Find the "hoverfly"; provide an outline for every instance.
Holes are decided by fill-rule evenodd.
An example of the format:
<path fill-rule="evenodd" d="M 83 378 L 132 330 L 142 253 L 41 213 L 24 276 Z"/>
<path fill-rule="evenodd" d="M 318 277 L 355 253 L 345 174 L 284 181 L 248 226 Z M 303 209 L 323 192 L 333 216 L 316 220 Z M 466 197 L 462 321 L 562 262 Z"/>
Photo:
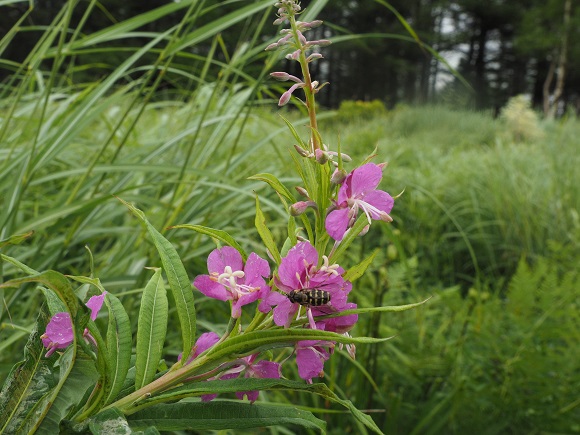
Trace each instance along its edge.
<path fill-rule="evenodd" d="M 299 290 L 294 290 L 290 291 L 287 295 L 288 299 L 293 303 L 297 303 L 303 306 L 308 307 L 319 307 L 328 304 L 330 301 L 330 292 L 318 289 L 303 289 Z"/>

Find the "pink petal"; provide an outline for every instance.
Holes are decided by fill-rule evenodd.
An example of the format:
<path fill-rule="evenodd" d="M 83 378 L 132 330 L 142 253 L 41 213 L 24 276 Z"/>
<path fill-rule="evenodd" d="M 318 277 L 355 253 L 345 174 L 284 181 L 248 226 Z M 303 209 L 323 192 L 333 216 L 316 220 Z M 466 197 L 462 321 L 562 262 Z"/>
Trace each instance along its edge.
<path fill-rule="evenodd" d="M 239 400 L 243 400 L 245 394 L 246 397 L 247 395 L 248 400 L 253 403 L 257 400 L 259 395 L 259 391 L 246 391 L 242 392 L 238 392 L 234 393 Z"/>
<path fill-rule="evenodd" d="M 245 284 L 252 286 L 260 286 L 264 284 L 264 279 L 262 278 L 270 275 L 270 268 L 268 262 L 260 257 L 256 254 L 252 252 L 247 259 L 246 264 L 244 268 L 245 278 Z"/>
<path fill-rule="evenodd" d="M 262 360 L 257 363 L 252 365 L 252 369 L 255 377 L 260 378 L 271 378 L 278 379 L 281 377 L 280 368 L 280 364 L 272 361 Z"/>
<path fill-rule="evenodd" d="M 199 275 L 194 279 L 193 284 L 195 288 L 196 288 L 205 295 L 209 297 L 224 301 L 232 299 L 232 294 L 223 286 L 212 280 L 209 275 Z"/>
<path fill-rule="evenodd" d="M 373 163 L 367 163 L 352 171 L 352 178 L 350 181 L 351 193 L 351 197 L 355 197 L 361 194 L 374 190 L 379 184 L 382 178 L 382 171 L 380 167 Z"/>
<path fill-rule="evenodd" d="M 276 325 L 279 326 L 289 327 L 292 320 L 299 307 L 298 304 L 291 303 L 288 298 L 284 298 L 273 310 L 273 318 Z"/>
<path fill-rule="evenodd" d="M 68 347 L 74 340 L 73 326 L 69 312 L 59 312 L 52 317 L 47 325 L 45 334 L 42 337 L 43 344 L 47 349 L 51 343 L 53 348 L 60 349 Z"/>
<path fill-rule="evenodd" d="M 200 335 L 196 342 L 195 346 L 195 350 L 193 354 L 193 358 L 197 356 L 217 343 L 220 339 L 219 335 L 214 332 L 207 332 Z"/>
<path fill-rule="evenodd" d="M 282 260 L 278 270 L 279 281 L 283 284 L 282 290 L 288 291 L 302 288 L 302 284 L 297 276 L 297 274 L 301 277 L 305 274 L 306 264 L 317 264 L 318 260 L 318 254 L 315 248 L 308 242 L 300 242 L 289 250 L 288 254 Z"/>
<path fill-rule="evenodd" d="M 325 223 L 325 227 L 328 234 L 335 240 L 339 241 L 343 238 L 348 226 L 349 220 L 349 213 L 350 209 L 346 208 L 334 210 L 328 214 Z"/>
<path fill-rule="evenodd" d="M 296 360 L 298 367 L 299 376 L 303 379 L 308 380 L 318 376 L 323 370 L 324 365 L 324 361 L 316 351 L 311 347 L 301 349 L 297 349 L 296 354 Z"/>
<path fill-rule="evenodd" d="M 100 310 L 101 309 L 107 292 L 105 292 L 100 295 L 96 295 L 91 297 L 87 302 L 86 305 L 91 311 L 91 315 L 90 316 L 91 320 L 95 320 Z"/>
<path fill-rule="evenodd" d="M 208 257 L 207 263 L 208 265 L 208 271 L 211 273 L 216 273 L 220 274 L 224 272 L 226 266 L 230 266 L 233 271 L 243 270 L 243 261 L 240 253 L 235 248 L 228 246 L 213 250 Z"/>
<path fill-rule="evenodd" d="M 382 211 L 386 213 L 390 213 L 394 205 L 394 200 L 387 192 L 379 190 L 375 190 L 364 195 L 364 202 L 365 202 Z M 379 219 L 382 217 L 380 215 L 374 212 L 370 212 L 372 219 Z"/>

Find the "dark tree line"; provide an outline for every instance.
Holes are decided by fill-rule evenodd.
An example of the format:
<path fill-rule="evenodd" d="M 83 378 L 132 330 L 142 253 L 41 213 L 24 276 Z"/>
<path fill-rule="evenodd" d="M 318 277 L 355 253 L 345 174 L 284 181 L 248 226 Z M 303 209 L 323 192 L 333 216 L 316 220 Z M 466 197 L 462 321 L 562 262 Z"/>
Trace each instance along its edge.
<path fill-rule="evenodd" d="M 412 28 L 421 42 L 416 41 L 393 12 L 378 0 L 331 0 L 318 17 L 325 21 L 325 25 L 315 30 L 318 38 L 332 38 L 350 34 L 367 36 L 341 40 L 324 51 L 325 61 L 316 64 L 315 78 L 333 84 L 319 99 L 325 106 L 336 107 L 343 99 L 365 100 L 380 99 L 390 106 L 402 102 L 416 104 L 441 101 L 482 109 L 500 107 L 512 96 L 523 93 L 531 95 L 534 106 L 551 115 L 562 112 L 566 106 L 580 112 L 580 32 L 580 4 L 574 0 L 467 0 L 458 1 L 438 0 L 393 0 L 388 2 Z M 89 33 L 165 4 L 166 0 L 126 1 L 102 0 L 82 29 Z M 67 0 L 42 0 L 27 17 L 23 25 L 48 25 Z M 2 52 L 2 58 L 21 62 L 35 42 L 34 31 L 17 36 Z M 0 38 L 28 8 L 28 2 L 0 7 Z M 178 17 L 167 16 L 142 30 L 160 31 L 168 28 Z M 206 6 L 218 6 L 210 14 L 224 13 L 221 9 L 233 10 L 237 4 L 208 0 Z M 225 42 L 234 45 L 239 42 L 239 31 L 223 34 Z M 466 87 L 444 64 L 449 61 L 472 88 Z M 78 22 L 86 8 L 82 1 L 72 18 Z M 0 64 L 0 80 L 11 72 Z M 272 28 L 265 25 L 264 38 L 271 35 Z M 434 56 L 429 48 L 436 50 L 441 56 Z M 303 0 L 302 7 L 308 7 L 309 1 Z"/>

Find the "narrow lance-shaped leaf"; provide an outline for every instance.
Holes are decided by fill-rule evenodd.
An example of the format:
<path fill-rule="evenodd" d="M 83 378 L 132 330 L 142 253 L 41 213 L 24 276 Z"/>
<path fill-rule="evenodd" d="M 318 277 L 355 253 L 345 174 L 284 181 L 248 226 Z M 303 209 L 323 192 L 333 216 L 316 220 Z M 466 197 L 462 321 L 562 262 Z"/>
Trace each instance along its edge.
<path fill-rule="evenodd" d="M 129 318 L 124 308 L 119 299 L 110 293 L 105 296 L 105 303 L 109 311 L 109 319 L 107 333 L 107 347 L 109 359 L 108 372 L 105 388 L 106 393 L 105 404 L 112 402 L 122 387 L 128 371 L 129 370 L 132 346 L 131 329 Z"/>
<path fill-rule="evenodd" d="M 183 361 L 186 361 L 194 345 L 196 329 L 196 318 L 192 287 L 186 271 L 177 252 L 171 243 L 156 230 L 148 221 L 142 211 L 118 197 L 118 199 L 128 207 L 131 211 L 146 227 L 156 247 L 162 262 L 163 268 L 166 274 L 171 291 L 176 304 L 177 312 L 179 318 L 183 343 Z"/>
<path fill-rule="evenodd" d="M 128 417 L 129 424 L 133 430 L 141 430 L 154 425 L 160 431 L 183 430 L 216 430 L 231 429 L 236 430 L 251 429 L 276 425 L 297 425 L 303 428 L 324 431 L 326 426 L 325 422 L 315 417 L 311 412 L 297 409 L 290 406 L 281 406 L 265 404 L 251 404 L 240 402 L 213 401 L 208 403 L 192 402 L 156 405 L 138 412 Z"/>
<path fill-rule="evenodd" d="M 230 234 L 225 231 L 211 228 L 199 225 L 182 224 L 170 227 L 173 229 L 177 229 L 181 228 L 190 229 L 199 233 L 207 235 L 213 238 L 217 239 L 226 244 L 236 249 L 241 255 L 244 261 L 247 259 L 247 255 L 243 248 L 237 242 Z"/>
<path fill-rule="evenodd" d="M 276 390 L 294 391 L 305 392 L 318 395 L 331 402 L 337 403 L 350 411 L 356 419 L 373 431 L 377 433 L 382 433 L 371 418 L 358 409 L 351 401 L 340 398 L 323 383 L 309 384 L 300 381 L 296 381 L 281 379 L 261 378 L 239 378 L 235 379 L 212 381 L 191 384 L 178 387 L 162 394 L 151 398 L 147 403 L 148 406 L 159 403 L 178 400 L 189 397 L 198 397 L 207 394 L 212 394 L 233 393 L 243 391 L 253 391 Z"/>
<path fill-rule="evenodd" d="M 362 214 L 357 220 L 353 227 L 349 229 L 335 251 L 332 254 L 328 260 L 334 263 L 338 263 L 343 254 L 345 253 L 348 248 L 368 223 L 368 219 L 365 214 Z"/>
<path fill-rule="evenodd" d="M 274 241 L 272 234 L 266 225 L 264 216 L 261 210 L 259 200 L 256 194 L 256 210 L 255 225 L 258 232 L 264 244 L 267 248 L 272 256 L 277 265 L 281 263 L 281 257 L 277 247 Z"/>
<path fill-rule="evenodd" d="M 156 268 L 154 274 L 145 287 L 142 295 L 139 315 L 136 344 L 135 379 L 135 390 L 139 389 L 153 380 L 160 360 L 162 356 L 164 342 L 166 334 L 168 317 L 168 303 L 164 284 L 160 268 Z"/>
<path fill-rule="evenodd" d="M 15 428 L 25 420 L 33 404 L 54 387 L 56 383 L 50 371 L 50 365 L 48 360 L 43 359 L 44 350 L 39 337 L 46 328 L 48 317 L 44 307 L 38 317 L 36 325 L 29 337 L 24 349 L 24 360 L 15 365 L 7 377 L 0 393 L 0 433 L 7 433 L 14 432 Z"/>
<path fill-rule="evenodd" d="M 366 258 L 363 261 L 349 269 L 344 276 L 345 280 L 352 282 L 361 277 L 372 263 L 379 251 L 380 250 L 376 249 Z"/>
<path fill-rule="evenodd" d="M 253 180 L 257 180 L 265 182 L 269 185 L 279 194 L 286 198 L 290 203 L 294 203 L 296 200 L 292 194 L 274 175 L 267 173 L 261 173 L 248 177 L 248 179 Z"/>

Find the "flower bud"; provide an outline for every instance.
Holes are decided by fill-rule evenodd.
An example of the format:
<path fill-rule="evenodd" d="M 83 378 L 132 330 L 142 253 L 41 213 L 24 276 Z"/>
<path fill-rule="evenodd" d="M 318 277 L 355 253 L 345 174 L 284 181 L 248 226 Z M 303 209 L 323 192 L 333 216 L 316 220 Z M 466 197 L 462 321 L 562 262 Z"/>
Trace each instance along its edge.
<path fill-rule="evenodd" d="M 270 76 L 277 80 L 282 81 L 287 81 L 289 78 L 290 76 L 291 75 L 285 72 L 273 72 L 269 74 L 271 75 Z"/>
<path fill-rule="evenodd" d="M 302 187 L 298 186 L 295 186 L 295 190 L 302 196 L 306 198 L 310 198 L 308 193 L 306 189 Z"/>
<path fill-rule="evenodd" d="M 284 92 L 281 96 L 278 103 L 278 106 L 282 106 L 286 105 L 289 101 L 291 97 L 292 93 L 289 89 L 288 91 Z"/>
<path fill-rule="evenodd" d="M 270 51 L 275 49 L 278 48 L 278 43 L 273 43 L 269 45 L 265 48 L 265 51 Z"/>
<path fill-rule="evenodd" d="M 341 184 L 345 180 L 347 176 L 347 172 L 343 169 L 339 169 L 337 168 L 332 175 L 330 180 L 331 182 L 332 183 L 337 185 Z"/>
<path fill-rule="evenodd" d="M 360 237 L 361 237 L 367 234 L 370 228 L 370 225 L 365 225 L 361 231 L 358 235 Z"/>
<path fill-rule="evenodd" d="M 306 150 L 303 148 L 297 145 L 294 145 L 295 148 L 298 153 L 303 157 L 310 157 L 310 153 Z"/>
<path fill-rule="evenodd" d="M 329 157 L 327 153 L 326 152 L 319 149 L 316 149 L 315 151 L 315 155 L 316 161 L 320 164 L 325 164 L 329 159 Z"/>
<path fill-rule="evenodd" d="M 290 206 L 289 211 L 290 215 L 295 217 L 300 215 L 304 213 L 305 212 L 307 208 L 311 207 L 312 208 L 317 208 L 317 204 L 315 202 L 311 201 L 300 201 Z"/>
<path fill-rule="evenodd" d="M 322 54 L 318 53 L 313 53 L 309 55 L 306 60 L 310 63 L 311 62 L 315 60 L 323 58 Z"/>
<path fill-rule="evenodd" d="M 377 164 L 378 167 L 382 170 L 383 170 L 388 166 L 388 162 L 385 162 Z"/>

